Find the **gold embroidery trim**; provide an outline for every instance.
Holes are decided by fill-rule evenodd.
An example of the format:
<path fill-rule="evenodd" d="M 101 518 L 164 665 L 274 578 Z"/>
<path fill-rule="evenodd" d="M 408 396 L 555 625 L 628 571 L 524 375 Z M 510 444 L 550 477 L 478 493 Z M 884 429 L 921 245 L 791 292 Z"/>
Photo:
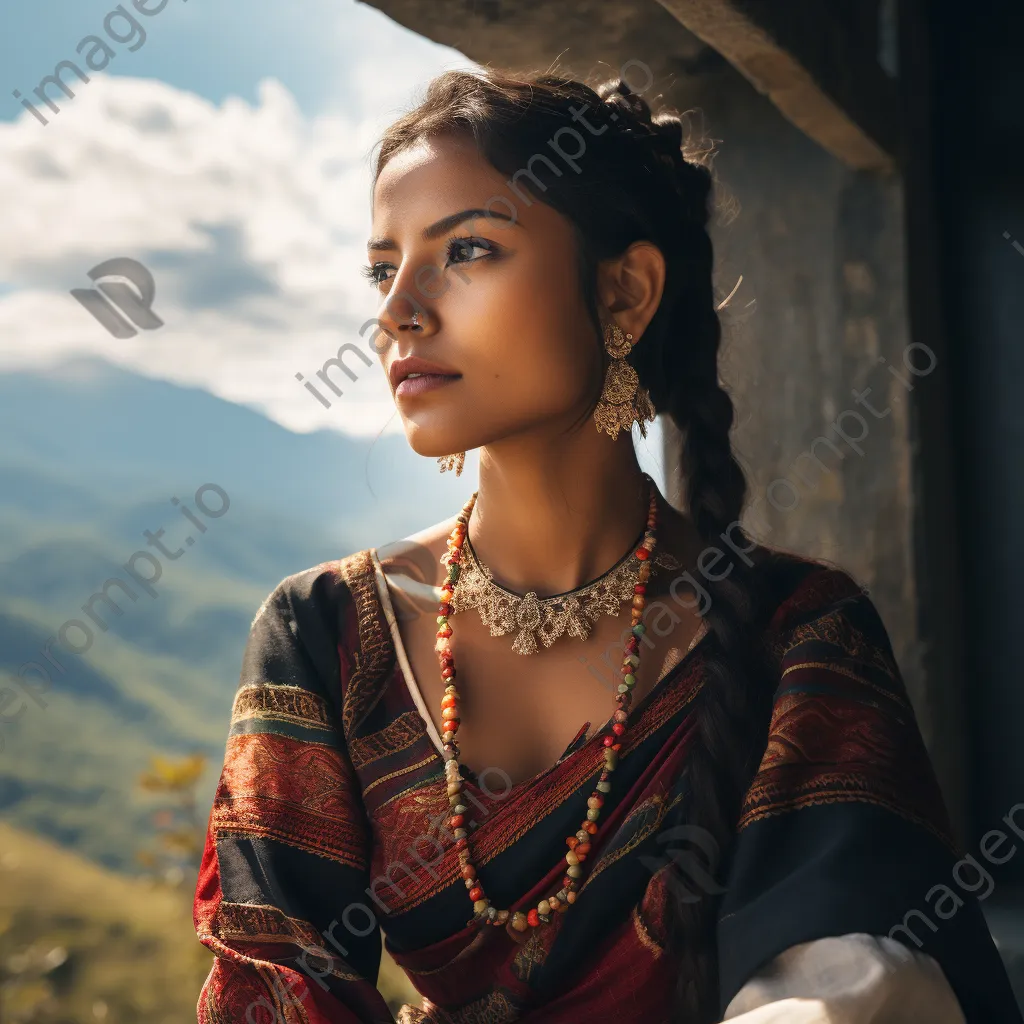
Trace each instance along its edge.
<path fill-rule="evenodd" d="M 394 778 L 408 773 L 424 766 L 434 761 L 436 755 L 432 754 L 418 763 L 417 763 L 392 772 L 375 780 L 366 787 L 363 791 L 364 795 L 380 784 Z"/>

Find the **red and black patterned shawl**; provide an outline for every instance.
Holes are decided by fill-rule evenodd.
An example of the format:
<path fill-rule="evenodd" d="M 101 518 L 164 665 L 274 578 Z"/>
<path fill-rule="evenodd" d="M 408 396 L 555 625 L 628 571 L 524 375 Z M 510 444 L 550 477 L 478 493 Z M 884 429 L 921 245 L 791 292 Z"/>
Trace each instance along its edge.
<path fill-rule="evenodd" d="M 972 1024 L 1021 1020 L 976 897 L 960 889 L 957 913 L 937 917 L 924 898 L 936 884 L 949 884 L 960 852 L 952 841 L 946 812 L 883 625 L 866 593 L 837 568 L 787 555 L 779 558 L 777 609 L 767 634 L 780 674 L 767 750 L 743 806 L 736 843 L 721 886 L 704 871 L 710 838 L 690 830 L 679 814 L 686 785 L 685 757 L 703 684 L 704 638 L 634 710 L 580 897 L 569 911 L 518 944 L 502 929 L 468 927 L 469 906 L 446 817 L 443 763 L 400 671 L 369 550 L 288 577 L 270 595 L 253 621 L 231 719 L 224 764 L 212 811 L 195 902 L 196 934 L 216 956 L 197 1006 L 200 1024 L 386 1022 L 394 1019 L 375 987 L 384 931 L 389 951 L 424 996 L 421 1008 L 403 1007 L 399 1020 L 456 1024 L 575 1021 L 667 1021 L 677 972 L 665 950 L 665 905 L 672 894 L 716 900 L 722 1008 L 752 973 L 785 948 L 815 938 L 859 932 L 892 936 L 937 958 Z M 499 776 L 463 774 L 477 827 L 471 840 L 482 883 L 496 905 L 528 910 L 562 878 L 564 837 L 574 833 L 603 762 L 598 733 L 534 778 L 509 788 Z M 913 910 L 928 912 L 935 928 L 917 925 Z"/>

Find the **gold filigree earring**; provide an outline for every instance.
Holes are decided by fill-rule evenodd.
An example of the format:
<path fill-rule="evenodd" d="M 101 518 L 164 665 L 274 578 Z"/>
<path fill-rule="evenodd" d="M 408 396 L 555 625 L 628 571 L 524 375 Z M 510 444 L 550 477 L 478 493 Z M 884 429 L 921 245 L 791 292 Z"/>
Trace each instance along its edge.
<path fill-rule="evenodd" d="M 604 347 L 612 358 L 606 370 L 604 385 L 594 415 L 597 429 L 606 431 L 613 439 L 617 438 L 620 430 L 631 430 L 634 421 L 638 421 L 642 437 L 646 437 L 646 423 L 654 420 L 656 414 L 647 390 L 640 385 L 637 371 L 624 359 L 634 345 L 632 335 L 625 332 L 613 321 L 604 326 Z"/>
<path fill-rule="evenodd" d="M 466 452 L 464 451 L 453 454 L 438 457 L 437 461 L 440 467 L 440 472 L 445 472 L 454 469 L 455 475 L 460 476 L 464 466 Z"/>

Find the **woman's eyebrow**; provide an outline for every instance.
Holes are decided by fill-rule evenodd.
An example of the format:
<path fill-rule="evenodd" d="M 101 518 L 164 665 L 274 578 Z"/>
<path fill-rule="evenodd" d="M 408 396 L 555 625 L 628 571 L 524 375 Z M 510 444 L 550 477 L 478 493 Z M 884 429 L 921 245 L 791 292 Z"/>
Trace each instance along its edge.
<path fill-rule="evenodd" d="M 515 219 L 509 215 L 492 210 L 489 211 L 481 208 L 471 208 L 446 216 L 423 230 L 422 236 L 425 241 L 436 239 L 464 221 L 481 217 L 491 220 L 496 219 L 507 221 L 512 224 L 516 223 Z M 368 252 L 380 250 L 391 250 L 399 248 L 392 238 L 385 237 L 373 237 L 368 240 L 367 247 Z"/>

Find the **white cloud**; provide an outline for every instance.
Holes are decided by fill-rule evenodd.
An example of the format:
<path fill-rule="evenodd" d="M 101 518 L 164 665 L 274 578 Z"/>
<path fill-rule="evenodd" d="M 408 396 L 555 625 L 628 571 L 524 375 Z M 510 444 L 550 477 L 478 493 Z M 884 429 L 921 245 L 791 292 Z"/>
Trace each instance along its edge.
<path fill-rule="evenodd" d="M 0 221 L 5 225 L 0 254 L 0 367 L 52 365 L 73 355 L 96 354 L 146 375 L 201 386 L 227 399 L 256 406 L 292 429 L 307 430 L 324 426 L 364 435 L 399 427 L 380 366 L 349 362 L 360 377 L 326 410 L 293 377 L 297 371 L 309 378 L 344 342 L 356 342 L 371 356 L 368 340 L 359 338 L 358 326 L 374 314 L 375 294 L 358 274 L 369 229 L 370 152 L 381 128 L 397 113 L 399 91 L 414 102 L 417 82 L 423 84 L 446 66 L 469 63 L 432 44 L 430 58 L 406 64 L 400 87 L 383 71 L 385 42 L 372 39 L 347 77 L 357 95 L 327 106 L 331 114 L 305 118 L 285 86 L 274 80 L 262 81 L 255 106 L 233 98 L 218 105 L 159 81 L 95 75 L 45 128 L 27 112 L 14 123 L 0 125 Z M 90 286 L 86 271 L 102 260 L 125 256 L 140 260 L 153 272 L 157 291 L 153 308 L 166 326 L 122 341 L 111 337 L 69 294 L 71 288 Z M 391 81 L 384 104 L 375 105 L 374 76 Z"/>

